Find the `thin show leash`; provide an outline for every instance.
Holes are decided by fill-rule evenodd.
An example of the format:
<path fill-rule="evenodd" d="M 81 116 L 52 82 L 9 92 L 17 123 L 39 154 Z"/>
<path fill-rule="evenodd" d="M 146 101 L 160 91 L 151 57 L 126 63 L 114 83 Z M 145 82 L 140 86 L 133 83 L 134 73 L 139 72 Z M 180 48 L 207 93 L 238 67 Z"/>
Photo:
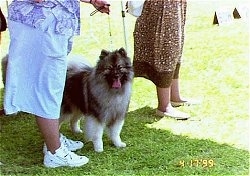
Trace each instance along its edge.
<path fill-rule="evenodd" d="M 113 44 L 112 37 L 111 26 L 111 22 L 110 15 L 108 15 L 108 20 L 109 30 L 110 44 L 110 50 L 113 50 Z M 89 14 L 91 15 L 89 16 L 92 16 L 96 14 L 97 12 L 101 12 L 99 11 L 101 10 L 106 6 L 102 6 L 98 8 Z M 105 4 L 108 5 L 109 7 L 109 4 Z"/>

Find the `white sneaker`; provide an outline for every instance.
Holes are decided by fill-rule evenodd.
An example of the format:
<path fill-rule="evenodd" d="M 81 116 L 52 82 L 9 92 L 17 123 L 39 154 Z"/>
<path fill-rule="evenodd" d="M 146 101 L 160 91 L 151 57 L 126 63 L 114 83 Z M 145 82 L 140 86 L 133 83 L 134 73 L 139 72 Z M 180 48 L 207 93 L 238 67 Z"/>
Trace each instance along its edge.
<path fill-rule="evenodd" d="M 69 151 L 75 151 L 82 148 L 84 145 L 81 141 L 74 141 L 70 139 L 67 139 L 64 135 L 60 134 L 60 140 L 61 144 L 65 144 L 63 145 L 67 147 Z M 44 144 L 43 151 L 44 155 L 47 151 L 47 147 L 46 144 Z"/>
<path fill-rule="evenodd" d="M 53 154 L 49 151 L 46 152 L 44 156 L 44 164 L 46 167 L 53 168 L 65 166 L 74 167 L 78 167 L 88 163 L 89 159 L 88 158 L 84 156 L 80 156 L 70 151 L 63 145 L 61 145 L 61 147 L 56 150 L 55 153 L 56 154 Z"/>

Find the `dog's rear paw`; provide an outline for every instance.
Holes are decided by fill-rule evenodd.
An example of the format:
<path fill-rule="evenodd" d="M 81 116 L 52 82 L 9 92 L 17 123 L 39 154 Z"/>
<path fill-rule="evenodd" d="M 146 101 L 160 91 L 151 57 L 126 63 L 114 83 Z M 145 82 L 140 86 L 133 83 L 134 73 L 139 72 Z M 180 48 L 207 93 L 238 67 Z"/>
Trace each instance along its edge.
<path fill-rule="evenodd" d="M 119 148 L 123 148 L 126 147 L 126 143 L 122 142 L 118 143 L 116 143 L 115 146 Z"/>
<path fill-rule="evenodd" d="M 103 146 L 94 146 L 94 147 L 95 152 L 99 152 L 97 153 L 102 152 L 104 151 Z"/>
<path fill-rule="evenodd" d="M 96 152 L 103 152 L 104 151 L 103 146 L 103 141 L 101 140 L 95 140 L 93 141 L 94 149 Z"/>
<path fill-rule="evenodd" d="M 98 153 L 103 152 L 103 148 L 96 148 L 94 149 L 96 153 L 97 151 Z"/>

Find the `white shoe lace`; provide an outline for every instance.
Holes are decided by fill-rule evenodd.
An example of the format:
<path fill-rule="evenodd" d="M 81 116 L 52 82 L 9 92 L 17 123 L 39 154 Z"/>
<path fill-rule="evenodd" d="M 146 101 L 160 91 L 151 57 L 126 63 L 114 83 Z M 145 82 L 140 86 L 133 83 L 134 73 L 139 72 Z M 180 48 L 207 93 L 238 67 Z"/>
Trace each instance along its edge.
<path fill-rule="evenodd" d="M 78 141 L 74 141 L 65 137 L 63 134 L 60 134 L 60 139 L 61 143 L 63 143 L 66 147 L 70 148 L 68 147 L 73 146 L 76 144 L 79 144 L 80 146 L 80 142 Z"/>
<path fill-rule="evenodd" d="M 74 141 L 65 137 L 63 134 L 60 134 L 60 140 L 61 144 L 62 144 L 66 147 L 71 151 L 74 151 L 83 147 L 83 143 L 79 141 Z M 48 152 L 47 151 L 47 147 L 44 143 L 43 152 L 44 153 Z"/>

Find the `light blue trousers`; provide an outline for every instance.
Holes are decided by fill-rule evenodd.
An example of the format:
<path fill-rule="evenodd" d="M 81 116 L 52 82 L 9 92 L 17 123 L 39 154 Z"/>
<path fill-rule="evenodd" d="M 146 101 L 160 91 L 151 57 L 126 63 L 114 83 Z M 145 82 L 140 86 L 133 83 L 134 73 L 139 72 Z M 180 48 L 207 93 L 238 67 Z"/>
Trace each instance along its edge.
<path fill-rule="evenodd" d="M 38 29 L 19 23 L 13 21 L 9 21 L 8 25 L 10 33 L 9 57 L 7 71 L 5 91 L 4 104 L 5 114 L 12 114 L 20 111 L 30 113 L 43 118 L 52 119 L 58 119 L 60 115 L 60 110 L 62 99 L 65 82 L 67 66 L 67 59 L 69 40 L 72 36 L 59 35 L 54 33 L 55 19 L 53 15 L 46 19 L 47 21 L 41 29 Z"/>

